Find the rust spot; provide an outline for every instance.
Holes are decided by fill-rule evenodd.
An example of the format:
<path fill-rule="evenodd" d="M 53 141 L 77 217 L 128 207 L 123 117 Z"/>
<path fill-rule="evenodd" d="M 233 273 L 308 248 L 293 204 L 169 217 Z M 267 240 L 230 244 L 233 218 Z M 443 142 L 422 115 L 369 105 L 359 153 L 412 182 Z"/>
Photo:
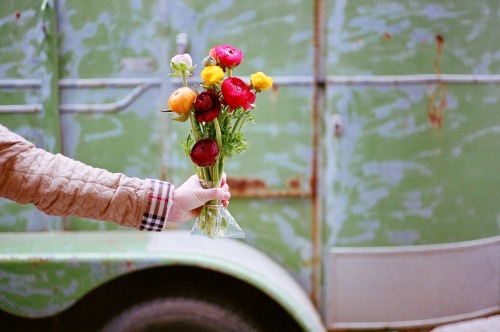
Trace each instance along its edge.
<path fill-rule="evenodd" d="M 392 38 L 392 34 L 389 32 L 385 32 L 383 38 L 386 41 L 390 41 Z"/>
<path fill-rule="evenodd" d="M 34 267 L 38 267 L 37 266 L 42 264 L 50 262 L 48 258 L 39 258 L 37 259 L 32 262 L 32 266 Z"/>
<path fill-rule="evenodd" d="M 271 89 L 271 100 L 273 104 L 276 104 L 277 102 L 279 89 L 280 89 L 278 85 L 274 83 Z"/>
<path fill-rule="evenodd" d="M 447 107 L 447 86 L 445 82 L 438 81 L 434 88 L 430 87 L 429 96 L 429 100 L 427 106 L 427 112 L 428 118 L 432 127 L 438 128 L 442 128 L 443 120 L 443 114 Z M 442 73 L 441 64 L 444 41 L 443 35 L 438 34 L 435 38 L 437 48 L 437 52 L 435 61 L 434 65 L 437 76 Z"/>
<path fill-rule="evenodd" d="M 441 128 L 443 123 L 443 119 L 444 113 L 447 107 L 447 88 L 446 83 L 438 82 L 435 87 L 433 92 L 430 94 L 429 99 L 427 106 L 427 112 L 428 118 L 432 127 L 437 128 Z"/>
<path fill-rule="evenodd" d="M 442 35 L 439 34 L 435 36 L 437 37 L 435 38 L 437 45 L 442 47 L 442 46 L 444 43 L 444 39 Z"/>
<path fill-rule="evenodd" d="M 14 16 L 16 20 L 19 20 L 21 17 L 21 12 L 19 11 L 15 11 Z"/>
<path fill-rule="evenodd" d="M 244 193 L 250 191 L 261 190 L 266 189 L 267 185 L 263 180 L 254 178 L 255 179 L 249 178 L 239 178 L 229 177 L 227 180 L 227 184 L 228 184 L 232 193 Z"/>
<path fill-rule="evenodd" d="M 311 192 L 302 192 L 301 189 L 302 180 L 297 177 L 292 178 L 287 181 L 287 189 L 269 189 L 266 182 L 264 180 L 257 178 L 243 178 L 227 177 L 227 183 L 230 188 L 231 193 L 233 197 L 258 198 L 288 198 L 311 197 Z"/>
<path fill-rule="evenodd" d="M 440 74 L 442 73 L 441 66 L 441 61 L 443 49 L 444 42 L 444 38 L 440 35 L 438 33 L 435 38 L 437 48 L 437 52 L 435 61 L 434 65 L 435 65 L 436 74 Z"/>
<path fill-rule="evenodd" d="M 126 263 L 126 266 L 128 270 L 134 270 L 135 268 L 135 263 L 131 261 L 128 260 L 124 263 Z"/>
<path fill-rule="evenodd" d="M 291 190 L 299 190 L 302 182 L 300 178 L 295 177 L 288 180 L 288 185 Z"/>

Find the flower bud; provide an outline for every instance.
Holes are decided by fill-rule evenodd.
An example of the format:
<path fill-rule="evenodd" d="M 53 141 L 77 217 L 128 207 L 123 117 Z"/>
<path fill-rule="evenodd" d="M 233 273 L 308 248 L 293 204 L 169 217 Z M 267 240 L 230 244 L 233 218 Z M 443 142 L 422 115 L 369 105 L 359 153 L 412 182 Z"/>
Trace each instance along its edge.
<path fill-rule="evenodd" d="M 187 53 L 183 53 L 185 54 L 180 54 L 176 55 L 171 59 L 170 64 L 173 70 L 179 70 L 186 69 L 192 67 L 192 60 L 191 56 Z"/>
<path fill-rule="evenodd" d="M 262 72 L 256 72 L 250 76 L 251 86 L 258 92 L 266 90 L 272 87 L 273 83 L 273 82 L 272 78 L 266 75 Z"/>
<path fill-rule="evenodd" d="M 225 74 L 224 73 L 222 69 L 218 66 L 209 66 L 204 68 L 200 75 L 204 82 L 208 85 L 213 85 L 218 83 L 223 79 Z"/>
<path fill-rule="evenodd" d="M 173 76 L 181 76 L 182 72 L 186 70 L 188 76 L 190 73 L 196 66 L 193 66 L 191 56 L 187 53 L 183 53 L 185 54 L 180 54 L 176 55 L 172 58 L 170 62 L 170 66 L 174 71 L 174 73 L 170 75 Z"/>
<path fill-rule="evenodd" d="M 219 153 L 219 148 L 217 144 L 214 140 L 206 138 L 208 139 L 203 139 L 197 142 L 192 148 L 190 155 L 190 157 L 193 163 L 201 167 L 213 165 Z"/>
<path fill-rule="evenodd" d="M 208 56 L 204 58 L 202 64 L 206 67 L 210 66 L 214 66 L 216 65 L 216 61 L 213 57 L 209 56 Z"/>
<path fill-rule="evenodd" d="M 172 93 L 168 101 L 169 108 L 175 113 L 182 114 L 188 112 L 191 108 L 196 97 L 194 92 L 189 88 L 185 87 L 181 87 Z"/>

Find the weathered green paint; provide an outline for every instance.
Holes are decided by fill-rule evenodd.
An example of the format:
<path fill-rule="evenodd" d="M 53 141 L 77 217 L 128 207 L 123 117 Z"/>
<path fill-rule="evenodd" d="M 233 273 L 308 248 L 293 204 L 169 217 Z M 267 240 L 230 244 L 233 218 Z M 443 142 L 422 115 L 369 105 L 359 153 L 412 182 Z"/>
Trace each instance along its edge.
<path fill-rule="evenodd" d="M 59 128 L 58 101 L 58 93 L 57 46 L 56 14 L 53 4 L 49 1 L 50 5 L 43 13 L 39 4 L 28 1 L 7 2 L 3 0 L 0 4 L 0 54 L 0 78 L 15 80 L 33 80 L 38 82 L 39 86 L 22 89 L 0 89 L 0 105 L 20 105 L 33 104 L 38 105 L 38 113 L 21 113 L 14 115 L 0 113 L 0 122 L 19 133 L 39 146 L 51 152 L 60 152 L 61 146 Z M 0 231 L 20 231 L 27 230 L 31 231 L 56 230 L 61 228 L 60 218 L 46 216 L 31 206 L 19 206 L 3 199 L 0 203 Z"/>
<path fill-rule="evenodd" d="M 329 127 L 325 139 L 325 189 L 326 246 L 369 246 L 443 243 L 477 239 L 498 235 L 498 179 L 494 171 L 498 158 L 498 86 L 486 84 L 421 84 L 402 85 L 387 84 L 378 86 L 328 86 L 328 114 L 339 113 L 344 119 L 344 135 L 337 140 Z M 496 26 L 498 5 L 497 1 L 453 2 L 442 3 L 431 1 L 406 2 L 396 1 L 334 1 L 329 6 L 328 75 L 363 75 L 458 74 L 488 75 L 497 73 L 498 63 L 495 59 L 499 41 L 490 37 Z M 446 102 L 441 128 L 432 125 L 427 113 L 429 105 L 439 106 L 443 98 Z"/>
<path fill-rule="evenodd" d="M 310 76 L 312 72 L 312 4 L 293 1 L 281 4 L 264 1 L 257 6 L 252 3 L 233 4 L 222 1 L 202 5 L 196 1 L 123 1 L 66 1 L 51 3 L 47 10 L 52 14 L 57 11 L 58 43 L 49 42 L 52 54 L 59 53 L 58 57 L 50 56 L 51 67 L 60 79 L 157 78 L 162 84 L 148 90 L 123 110 L 112 113 L 61 113 L 60 118 L 63 154 L 95 166 L 140 177 L 164 178 L 178 185 L 192 173 L 192 168 L 180 145 L 188 130 L 186 125 L 171 121 L 158 110 L 165 108 L 168 96 L 176 87 L 168 75 L 168 61 L 176 52 L 175 36 L 181 31 L 189 34 L 189 51 L 198 67 L 193 76 L 198 78 L 202 60 L 213 45 L 228 43 L 244 50 L 246 62 L 234 73 L 242 77 L 263 69 L 268 75 L 289 76 Z M 251 144 L 246 154 L 227 163 L 227 173 L 238 178 L 253 178 L 264 182 L 269 190 L 288 191 L 290 179 L 299 179 L 299 191 L 307 193 L 309 189 L 312 125 L 309 121 L 312 88 L 308 86 L 290 86 L 277 89 L 259 96 L 255 124 L 244 128 Z M 283 265 L 306 289 L 310 290 L 311 234 L 310 226 L 311 204 L 310 198 L 270 199 L 240 199 L 233 197 L 230 210 L 247 231 L 246 242 L 265 252 Z M 51 93 L 60 94 L 60 104 L 99 104 L 117 101 L 129 92 L 131 88 L 104 87 L 90 88 L 69 88 L 52 86 Z M 38 230 L 28 225 L 36 218 L 37 225 L 43 225 L 44 220 L 34 214 L 36 210 L 2 201 L 3 211 L 1 224 L 4 231 Z M 68 231 L 123 229 L 112 224 L 65 217 L 64 229 Z M 24 122 L 16 115 L 3 115 L 2 122 L 21 133 L 15 124 Z M 123 64 L 130 58 L 151 63 L 151 67 L 131 69 Z M 258 38 L 265 35 L 279 36 L 284 28 L 288 31 L 286 38 Z M 32 11 L 39 11 L 40 7 L 26 1 L 25 6 Z M 5 28 L 11 33 L 18 33 L 18 26 L 8 24 Z M 35 24 L 23 30 L 23 35 L 40 27 Z M 14 15 L 17 7 L 13 5 L 3 12 Z M 42 116 L 44 123 L 51 123 L 51 118 L 44 112 Z M 75 297 L 83 295 L 85 289 L 77 288 Z M 89 283 L 96 285 L 110 276 Z M 58 123 L 54 121 L 53 132 L 58 131 Z M 287 15 L 276 15 L 276 11 L 284 11 Z M 45 102 L 44 109 L 53 107 Z M 45 310 L 40 302 L 38 310 Z M 189 223 L 180 228 L 191 228 Z M 281 51 L 288 48 L 286 56 Z M 12 65 L 18 65 L 13 57 Z M 28 208 L 29 214 L 21 213 Z M 5 104 L 14 103 L 5 99 Z"/>
<path fill-rule="evenodd" d="M 160 233 L 120 232 L 72 232 L 68 234 L 54 232 L 41 234 L 27 233 L 22 234 L 10 233 L 0 233 L 0 239 L 5 246 L 0 251 L 0 308 L 16 314 L 38 317 L 54 314 L 71 306 L 83 295 L 106 281 L 134 271 L 162 266 L 177 266 L 182 265 L 214 270 L 240 279 L 260 289 L 283 306 L 298 322 L 305 331 L 317 332 L 321 330 L 321 324 L 310 303 L 303 301 L 306 297 L 302 290 L 295 284 L 294 288 L 283 287 L 294 280 L 272 261 L 253 248 L 233 240 L 214 241 L 204 238 L 191 236 L 189 232 L 177 231 Z M 231 254 L 232 251 L 238 252 L 245 260 Z M 22 243 L 30 243 L 28 250 Z M 153 285 L 162 281 L 152 280 Z M 258 271 L 263 268 L 267 271 Z"/>
<path fill-rule="evenodd" d="M 386 0 L 375 2 L 368 0 L 349 1 L 345 0 L 327 1 L 328 32 L 328 73 L 340 75 L 393 75 L 435 73 L 436 46 L 435 39 L 439 34 L 444 40 L 441 62 L 442 73 L 455 74 L 497 74 L 500 69 L 500 64 L 495 59 L 499 41 L 495 37 L 499 2 L 492 0 L 480 0 L 471 2 L 455 1 L 442 2 L 429 0 L 409 1 Z"/>
<path fill-rule="evenodd" d="M 39 79 L 40 87 L 0 89 L 0 105 L 41 104 L 39 114 L 0 114 L 0 122 L 50 151 L 60 152 L 89 164 L 133 176 L 160 178 L 179 184 L 193 172 L 188 158 L 184 154 L 179 142 L 187 135 L 188 125 L 171 121 L 160 111 L 177 85 L 168 75 L 168 61 L 176 52 L 175 36 L 181 32 L 189 34 L 188 51 L 198 65 L 192 80 L 196 83 L 202 60 L 213 45 L 228 43 L 244 50 L 245 60 L 234 74 L 242 77 L 261 70 L 273 76 L 292 80 L 304 77 L 309 83 L 284 85 L 258 96 L 255 124 L 244 128 L 251 146 L 243 156 L 228 161 L 226 171 L 232 177 L 262 181 L 269 192 L 288 192 L 291 180 L 298 180 L 299 198 L 232 197 L 230 210 L 248 235 L 244 242 L 266 253 L 288 270 L 307 292 L 312 291 L 313 244 L 311 183 L 312 137 L 315 129 L 320 131 L 321 190 L 323 246 L 372 246 L 452 242 L 487 237 L 499 234 L 495 167 L 499 156 L 497 119 L 498 84 L 394 84 L 326 85 L 326 108 L 320 112 L 320 128 L 313 128 L 311 118 L 314 42 L 313 1 L 221 1 L 169 0 L 141 1 L 53 0 L 42 14 L 38 1 L 0 1 L 0 80 Z M 326 1 L 326 75 L 367 75 L 455 74 L 482 75 L 499 72 L 496 32 L 498 3 L 492 0 L 466 1 L 336 1 Z M 124 241 L 115 256 L 106 256 L 104 248 L 94 243 L 103 236 L 101 231 L 122 229 L 112 224 L 71 218 L 63 220 L 47 216 L 30 207 L 0 200 L 0 231 L 16 232 L 52 230 L 93 231 L 81 233 L 80 243 L 72 248 L 62 234 L 51 246 L 52 253 L 79 253 L 95 248 L 93 262 L 52 261 L 38 262 L 20 259 L 42 248 L 44 241 L 20 243 L 11 235 L 9 246 L 0 245 L 12 257 L 0 265 L 0 306 L 15 306 L 18 314 L 55 312 L 75 301 L 87 291 L 119 274 L 127 273 L 126 254 L 136 257 L 134 264 L 167 264 L 166 260 L 147 260 L 143 255 L 144 236 L 132 230 L 123 239 L 137 236 L 141 241 Z M 61 87 L 59 80 L 108 79 L 152 78 L 159 81 L 121 111 L 108 113 L 58 113 L 57 105 L 114 103 L 133 89 L 129 87 Z M 445 96 L 442 127 L 431 125 L 427 107 L 438 107 Z M 15 275 L 24 283 L 16 285 L 24 297 L 4 295 Z M 343 116 L 343 134 L 337 138 L 331 121 L 333 113 Z M 98 271 L 87 283 L 74 284 L 70 275 Z M 135 62 L 139 66 L 130 68 L 127 61 Z M 191 222 L 177 227 L 189 229 Z"/>
<path fill-rule="evenodd" d="M 263 71 L 269 75 L 290 77 L 299 76 L 312 77 L 313 29 L 313 2 L 284 1 L 238 2 L 215 1 L 205 4 L 195 1 L 171 1 L 170 6 L 172 33 L 186 32 L 190 36 L 189 52 L 199 66 L 194 73 L 195 77 L 199 75 L 201 62 L 210 48 L 216 45 L 227 43 L 242 49 L 246 59 L 233 73 L 237 76 L 246 76 L 257 71 Z M 246 126 L 244 131 L 250 143 L 248 150 L 242 155 L 226 162 L 226 173 L 235 178 L 259 179 L 265 182 L 269 190 L 287 190 L 290 179 L 300 179 L 300 191 L 309 192 L 312 151 L 312 135 L 311 110 L 312 86 L 298 86 L 281 86 L 257 96 L 255 116 L 255 124 Z M 285 266 L 307 291 L 311 290 L 311 265 L 312 255 L 311 232 L 311 198 L 275 199 L 235 198 L 231 199 L 230 211 L 244 229 L 246 234 L 245 242 L 266 253 Z M 193 172 L 190 161 L 176 144 L 168 144 L 166 150 L 168 173 L 177 184 Z M 188 135 L 188 126 L 169 121 L 167 125 L 167 142 L 176 142 Z"/>
<path fill-rule="evenodd" d="M 132 271 L 145 264 L 144 260 L 148 261 L 150 265 L 159 264 L 158 259 L 133 256 L 139 253 L 144 252 L 148 242 L 148 234 L 125 232 L 120 234 L 104 233 L 93 234 L 78 232 L 74 232 L 67 236 L 62 233 L 44 233 L 46 234 L 26 233 L 21 234 L 11 233 L 2 233 L 2 240 L 0 278 L 0 301 L 2 309 L 24 316 L 37 317 L 49 315 L 64 310 L 77 301 L 80 297 L 99 285 L 119 275 Z"/>

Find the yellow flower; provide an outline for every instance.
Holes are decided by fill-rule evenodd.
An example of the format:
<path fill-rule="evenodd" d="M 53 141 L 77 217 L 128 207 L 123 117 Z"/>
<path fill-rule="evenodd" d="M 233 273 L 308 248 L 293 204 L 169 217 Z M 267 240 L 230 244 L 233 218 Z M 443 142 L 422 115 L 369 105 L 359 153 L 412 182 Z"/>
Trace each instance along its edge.
<path fill-rule="evenodd" d="M 188 112 L 191 108 L 196 97 L 194 92 L 189 88 L 185 87 L 181 87 L 172 93 L 168 100 L 168 104 L 170 109 L 175 113 L 182 114 Z"/>
<path fill-rule="evenodd" d="M 222 69 L 218 66 L 206 66 L 201 73 L 201 77 L 206 84 L 209 85 L 213 85 L 219 83 L 224 77 L 224 73 Z"/>
<path fill-rule="evenodd" d="M 266 75 L 262 72 L 256 72 L 250 76 L 250 79 L 252 87 L 259 92 L 268 89 L 272 87 L 273 82 L 272 78 Z"/>

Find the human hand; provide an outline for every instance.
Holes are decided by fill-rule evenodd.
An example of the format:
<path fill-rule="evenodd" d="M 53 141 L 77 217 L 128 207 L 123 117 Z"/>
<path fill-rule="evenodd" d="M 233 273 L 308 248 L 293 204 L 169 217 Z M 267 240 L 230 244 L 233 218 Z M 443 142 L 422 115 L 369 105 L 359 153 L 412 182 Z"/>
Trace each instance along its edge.
<path fill-rule="evenodd" d="M 231 195 L 226 180 L 226 174 L 224 173 L 221 180 L 221 187 L 206 189 L 201 186 L 200 181 L 197 175 L 193 175 L 180 186 L 176 188 L 173 193 L 173 201 L 167 220 L 174 222 L 182 222 L 196 218 L 199 214 L 202 206 L 207 202 L 211 200 L 220 200 L 224 207 L 228 206 Z"/>

